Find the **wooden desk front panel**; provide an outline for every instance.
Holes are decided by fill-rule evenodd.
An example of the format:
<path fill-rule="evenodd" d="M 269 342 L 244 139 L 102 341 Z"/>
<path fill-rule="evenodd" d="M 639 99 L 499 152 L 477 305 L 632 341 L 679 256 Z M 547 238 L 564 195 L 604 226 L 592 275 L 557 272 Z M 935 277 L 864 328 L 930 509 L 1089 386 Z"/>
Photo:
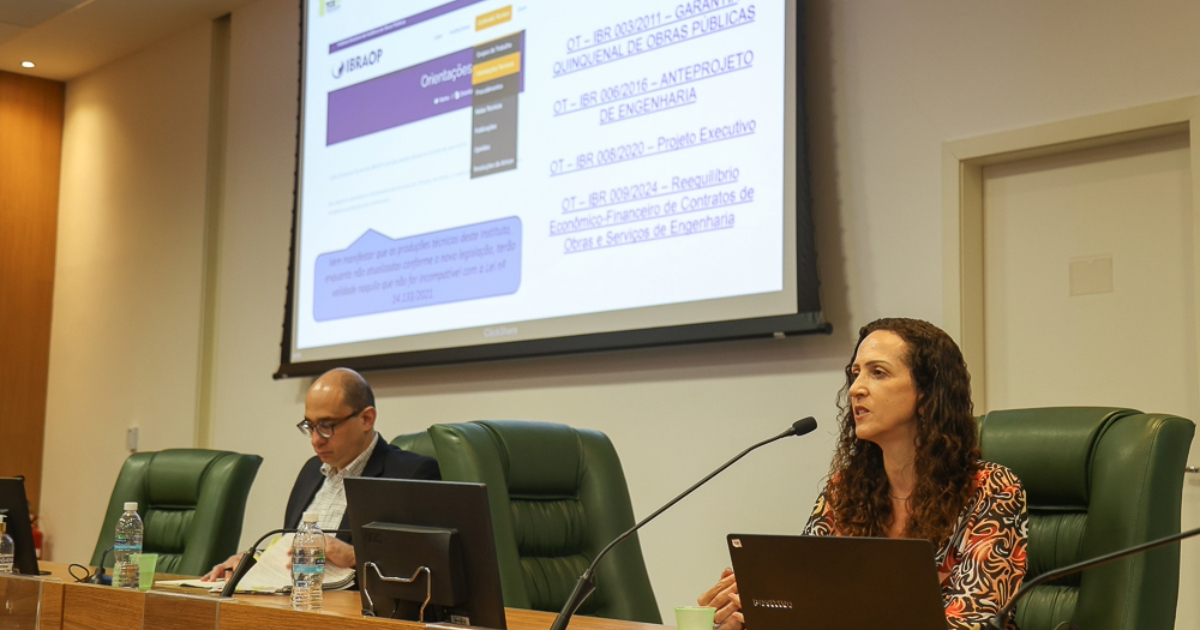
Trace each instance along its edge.
<path fill-rule="evenodd" d="M 63 623 L 63 610 L 64 586 L 61 582 L 45 581 L 43 585 L 40 618 L 40 630 L 61 630 Z"/>
<path fill-rule="evenodd" d="M 298 613 L 291 610 L 288 598 L 276 596 L 238 596 L 235 601 L 222 603 L 219 630 L 281 630 L 285 629 L 308 630 L 422 630 L 425 625 L 413 622 L 361 617 L 361 601 L 357 592 L 326 592 L 322 613 Z M 557 615 L 552 613 L 508 608 L 505 612 L 508 630 L 548 630 Z M 571 621 L 570 630 L 663 630 L 663 626 L 624 621 L 577 616 Z"/>
<path fill-rule="evenodd" d="M 361 599 L 357 592 L 330 592 L 325 594 L 323 611 L 319 613 L 301 613 L 291 610 L 289 597 L 274 595 L 240 595 L 231 600 L 222 600 L 190 590 L 183 592 L 176 589 L 147 592 L 65 582 L 44 582 L 41 612 L 41 630 L 207 630 L 215 626 L 219 630 L 422 630 L 426 627 L 420 623 L 361 617 Z M 555 617 L 554 613 L 506 608 L 508 630 L 548 630 Z M 663 630 L 664 626 L 586 617 L 575 617 L 570 624 L 571 630 Z M 62 567 L 46 566 L 55 577 L 70 581 Z"/>
<path fill-rule="evenodd" d="M 63 589 L 62 612 L 62 630 L 131 630 L 141 627 L 145 597 L 141 592 L 135 590 L 117 589 L 105 586 L 78 584 L 64 584 Z"/>
<path fill-rule="evenodd" d="M 327 612 L 317 613 L 303 613 L 281 608 L 270 608 L 244 603 L 224 603 L 221 607 L 219 630 L 417 630 L 421 630 L 426 626 L 418 623 L 369 618 L 341 616 Z"/>
<path fill-rule="evenodd" d="M 162 592 L 153 592 L 145 594 L 143 623 L 142 630 L 216 630 L 219 614 L 220 601 L 215 598 Z"/>

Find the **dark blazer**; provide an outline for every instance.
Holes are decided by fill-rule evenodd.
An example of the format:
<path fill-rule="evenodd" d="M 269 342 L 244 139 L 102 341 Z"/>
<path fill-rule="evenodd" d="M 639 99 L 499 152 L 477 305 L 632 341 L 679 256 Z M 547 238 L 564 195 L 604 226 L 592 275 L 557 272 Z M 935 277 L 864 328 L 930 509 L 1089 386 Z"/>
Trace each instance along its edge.
<path fill-rule="evenodd" d="M 405 451 L 387 442 L 380 436 L 362 473 L 361 477 L 369 477 L 399 479 L 436 480 L 441 479 L 437 460 L 432 458 Z M 321 473 L 322 463 L 318 457 L 314 456 L 305 463 L 300 472 L 289 497 L 285 514 L 284 528 L 295 528 L 299 526 L 303 511 L 312 501 L 326 478 Z M 344 514 L 338 529 L 349 529 L 348 511 Z M 350 534 L 340 534 L 336 537 L 347 542 L 351 542 Z"/>

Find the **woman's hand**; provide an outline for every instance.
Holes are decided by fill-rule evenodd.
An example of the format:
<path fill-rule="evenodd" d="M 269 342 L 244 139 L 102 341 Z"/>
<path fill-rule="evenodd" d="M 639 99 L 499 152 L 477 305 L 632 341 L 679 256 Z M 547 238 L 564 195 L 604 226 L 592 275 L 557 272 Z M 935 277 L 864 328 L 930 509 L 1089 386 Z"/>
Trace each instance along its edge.
<path fill-rule="evenodd" d="M 697 601 L 698 605 L 713 607 L 717 609 L 714 616 L 714 630 L 742 630 L 744 626 L 744 618 L 741 612 L 740 598 L 733 569 L 725 568 L 718 583 L 699 597 Z"/>

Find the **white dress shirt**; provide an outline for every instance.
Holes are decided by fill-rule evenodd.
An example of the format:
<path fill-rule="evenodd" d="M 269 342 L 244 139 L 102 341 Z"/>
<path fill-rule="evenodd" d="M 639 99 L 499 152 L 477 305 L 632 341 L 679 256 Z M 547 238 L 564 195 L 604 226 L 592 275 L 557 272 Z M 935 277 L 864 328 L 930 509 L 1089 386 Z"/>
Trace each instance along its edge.
<path fill-rule="evenodd" d="M 322 464 L 321 473 L 326 477 L 324 482 L 305 511 L 318 511 L 321 515 L 317 525 L 324 531 L 336 529 L 340 526 L 346 507 L 344 480 L 349 477 L 356 477 L 361 475 L 379 439 L 379 434 L 375 433 L 374 438 L 366 449 L 340 471 L 336 471 L 328 464 Z"/>

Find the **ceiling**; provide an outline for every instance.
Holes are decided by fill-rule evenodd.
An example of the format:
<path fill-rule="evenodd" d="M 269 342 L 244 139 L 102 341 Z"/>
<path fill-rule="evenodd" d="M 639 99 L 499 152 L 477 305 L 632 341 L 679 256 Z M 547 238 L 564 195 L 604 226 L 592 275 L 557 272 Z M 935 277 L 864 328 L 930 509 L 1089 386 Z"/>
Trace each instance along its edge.
<path fill-rule="evenodd" d="M 228 13 L 251 0 L 0 0 L 0 70 L 63 81 L 74 78 L 149 46 L 158 41 Z M 31 69 L 21 67 L 22 61 L 32 61 L 36 66 Z"/>

